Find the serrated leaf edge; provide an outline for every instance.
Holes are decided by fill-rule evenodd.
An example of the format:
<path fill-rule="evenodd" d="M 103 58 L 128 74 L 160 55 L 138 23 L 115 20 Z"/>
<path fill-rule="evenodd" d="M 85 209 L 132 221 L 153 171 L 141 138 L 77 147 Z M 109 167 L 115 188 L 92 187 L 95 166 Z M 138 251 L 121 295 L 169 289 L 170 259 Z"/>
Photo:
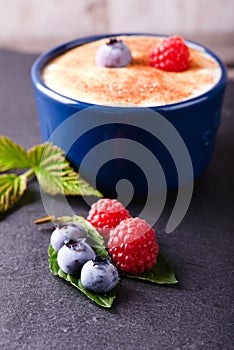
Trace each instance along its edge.
<path fill-rule="evenodd" d="M 16 174 L 2 174 L 4 175 L 0 175 L 0 182 L 2 178 L 8 179 L 6 178 L 13 180 L 14 184 L 18 183 L 17 184 L 17 186 L 12 186 L 12 180 L 10 184 L 5 183 L 1 188 L 0 186 L 0 213 L 4 213 L 5 212 L 11 208 L 20 200 L 24 193 L 27 187 L 27 180 L 25 176 L 21 175 L 17 176 Z"/>
<path fill-rule="evenodd" d="M 63 194 L 64 196 L 71 195 L 91 195 L 99 197 L 103 197 L 103 195 L 97 190 L 93 188 L 90 184 L 80 177 L 78 173 L 74 170 L 66 158 L 64 151 L 57 146 L 52 143 L 48 142 L 40 145 L 36 145 L 27 152 L 29 157 L 32 161 L 32 165 L 34 169 L 39 183 L 43 191 L 51 195 Z M 37 151 L 40 158 L 35 161 L 35 156 L 37 155 Z M 48 164 L 49 166 L 49 171 L 44 170 Z M 52 184 L 56 186 L 48 186 L 48 183 Z M 54 178 L 52 182 L 51 181 L 52 176 Z M 56 154 L 52 153 L 56 152 Z M 57 164 L 50 164 L 55 163 Z"/>
<path fill-rule="evenodd" d="M 24 148 L 6 136 L 0 135 L 0 155 L 1 153 L 0 160 L 0 171 L 2 172 L 15 169 L 25 169 L 30 168 L 30 161 L 28 157 L 27 152 Z M 7 157 L 4 158 L 4 163 L 2 158 L 3 154 L 7 151 Z M 20 157 L 20 162 L 19 160 Z"/>

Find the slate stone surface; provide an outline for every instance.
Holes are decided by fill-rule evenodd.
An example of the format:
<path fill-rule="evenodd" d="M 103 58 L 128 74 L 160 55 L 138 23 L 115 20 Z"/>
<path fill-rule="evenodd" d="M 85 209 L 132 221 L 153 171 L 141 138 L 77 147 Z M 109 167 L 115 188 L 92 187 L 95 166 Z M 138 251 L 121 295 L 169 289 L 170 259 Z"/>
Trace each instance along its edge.
<path fill-rule="evenodd" d="M 226 93 L 221 125 L 218 135 L 214 155 L 208 168 L 202 177 L 196 182 L 192 202 L 184 219 L 177 229 L 169 235 L 164 232 L 174 195 L 170 195 L 166 208 L 156 225 L 159 240 L 162 249 L 168 258 L 180 282 L 177 286 L 165 287 L 124 279 L 119 289 L 117 300 L 110 310 L 100 308 L 77 290 L 62 280 L 51 275 L 47 260 L 47 251 L 52 225 L 38 227 L 33 224 L 34 219 L 46 215 L 42 202 L 39 189 L 35 181 L 30 182 L 28 191 L 18 205 L 8 215 L 1 217 L 0 228 L 0 350 L 9 350 L 34 349 L 38 350 L 51 349 L 101 349 L 117 350 L 134 349 L 141 350 L 220 349 L 229 350 L 233 349 L 233 296 L 234 172 L 234 119 L 234 82 L 229 82 Z M 27 148 L 41 141 L 30 76 L 30 67 L 36 56 L 0 50 L 0 134 L 6 135 Z M 88 207 L 81 198 L 73 198 L 70 204 L 78 214 L 87 214 Z M 131 210 L 136 214 L 142 203 L 137 203 Z"/>

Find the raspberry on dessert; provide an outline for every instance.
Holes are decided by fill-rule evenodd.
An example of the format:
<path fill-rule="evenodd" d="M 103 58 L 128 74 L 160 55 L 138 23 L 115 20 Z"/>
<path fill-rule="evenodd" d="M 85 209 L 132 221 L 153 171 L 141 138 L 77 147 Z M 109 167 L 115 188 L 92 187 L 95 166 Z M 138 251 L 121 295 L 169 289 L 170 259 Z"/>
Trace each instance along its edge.
<path fill-rule="evenodd" d="M 183 71 L 187 69 L 189 65 L 189 49 L 182 37 L 178 36 L 173 36 L 163 40 L 160 44 L 153 49 L 149 56 L 149 61 L 150 65 L 156 68 L 167 71 L 178 72 Z"/>
<path fill-rule="evenodd" d="M 112 232 L 112 234 L 108 242 L 109 253 L 117 267 L 123 271 L 132 274 L 142 273 L 143 272 L 151 269 L 155 264 L 159 250 L 159 246 L 156 240 L 156 235 L 154 230 L 145 220 L 138 218 L 129 218 L 122 221 Z"/>
<path fill-rule="evenodd" d="M 131 216 L 127 209 L 120 202 L 115 199 L 101 199 L 92 205 L 88 215 L 87 220 L 95 227 L 96 227 L 99 232 L 102 236 L 108 240 L 110 235 L 111 230 L 117 226 L 121 221 L 127 218 L 130 218 Z"/>

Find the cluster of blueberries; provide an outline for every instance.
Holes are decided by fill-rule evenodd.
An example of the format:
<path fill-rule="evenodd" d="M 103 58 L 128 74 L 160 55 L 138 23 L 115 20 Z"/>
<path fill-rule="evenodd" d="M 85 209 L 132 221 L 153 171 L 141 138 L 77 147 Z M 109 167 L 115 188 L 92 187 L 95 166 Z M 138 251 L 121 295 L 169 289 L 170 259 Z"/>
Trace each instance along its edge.
<path fill-rule="evenodd" d="M 86 244 L 87 233 L 83 226 L 75 223 L 69 223 L 61 227 L 57 227 L 52 233 L 51 238 L 51 244 L 54 250 L 58 252 L 57 257 L 57 261 L 60 268 L 66 273 L 80 278 L 82 285 L 88 290 L 99 293 L 104 293 L 109 291 L 115 287 L 118 281 L 118 277 L 119 277 L 117 268 L 112 264 L 108 258 L 103 258 L 98 255 L 96 256 L 95 252 L 87 242 Z"/>

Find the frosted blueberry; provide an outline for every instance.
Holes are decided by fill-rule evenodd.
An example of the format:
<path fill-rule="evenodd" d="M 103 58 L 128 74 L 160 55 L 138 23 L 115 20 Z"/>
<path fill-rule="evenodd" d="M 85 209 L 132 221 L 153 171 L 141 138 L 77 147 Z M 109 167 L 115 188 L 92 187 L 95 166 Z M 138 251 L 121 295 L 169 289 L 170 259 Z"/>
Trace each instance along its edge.
<path fill-rule="evenodd" d="M 103 45 L 97 50 L 96 57 L 96 62 L 98 66 L 105 67 L 124 67 L 131 63 L 132 59 L 131 52 L 129 48 L 122 40 L 118 40 L 115 38 L 111 38 L 108 43 L 107 43 Z"/>
<path fill-rule="evenodd" d="M 67 240 L 71 239 L 75 241 L 81 238 L 82 238 L 86 237 L 86 233 L 85 229 L 81 225 L 73 223 L 69 223 L 61 227 L 58 227 L 52 232 L 50 241 L 52 246 L 54 250 L 59 251 L 60 248 L 64 245 L 64 241 Z"/>
<path fill-rule="evenodd" d="M 111 263 L 109 259 L 104 259 L 98 255 L 96 258 L 85 263 L 82 268 L 81 273 L 81 282 L 84 287 L 88 290 L 99 293 L 104 293 L 109 291 L 114 288 L 117 284 L 119 275 L 116 267 Z"/>
<path fill-rule="evenodd" d="M 91 259 L 94 259 L 96 255 L 93 249 L 86 243 L 84 238 L 82 238 L 77 241 L 69 240 L 70 241 L 65 241 L 65 243 L 59 251 L 58 250 L 57 261 L 59 266 L 65 273 L 76 276 L 79 276 L 80 274 L 81 269 L 85 262 L 86 262 Z"/>

